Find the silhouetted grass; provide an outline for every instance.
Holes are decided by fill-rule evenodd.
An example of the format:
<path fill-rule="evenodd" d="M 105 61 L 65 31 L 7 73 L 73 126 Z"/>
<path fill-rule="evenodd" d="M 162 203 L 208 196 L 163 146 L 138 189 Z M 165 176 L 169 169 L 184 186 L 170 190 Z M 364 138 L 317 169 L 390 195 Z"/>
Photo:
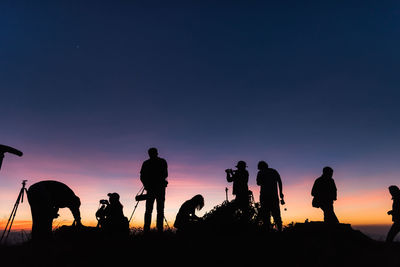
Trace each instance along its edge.
<path fill-rule="evenodd" d="M 330 226 L 320 222 L 300 223 L 290 225 L 284 228 L 283 232 L 268 232 L 253 218 L 247 223 L 240 219 L 241 215 L 232 208 L 231 203 L 222 203 L 204 216 L 204 220 L 186 234 L 178 234 L 173 230 L 168 230 L 159 235 L 156 231 L 145 234 L 139 229 L 133 229 L 128 237 L 122 238 L 104 235 L 98 228 L 88 227 L 79 229 L 72 227 L 61 227 L 54 231 L 54 240 L 47 242 L 29 242 L 16 246 L 0 246 L 0 255 L 4 263 L 11 262 L 13 266 L 128 266 L 153 266 L 157 265 L 168 266 L 209 265 L 234 266 L 266 266 L 274 264 L 283 266 L 400 266 L 399 254 L 400 248 L 400 243 L 387 244 L 370 239 L 359 231 L 355 231 L 348 225 L 336 225 Z"/>

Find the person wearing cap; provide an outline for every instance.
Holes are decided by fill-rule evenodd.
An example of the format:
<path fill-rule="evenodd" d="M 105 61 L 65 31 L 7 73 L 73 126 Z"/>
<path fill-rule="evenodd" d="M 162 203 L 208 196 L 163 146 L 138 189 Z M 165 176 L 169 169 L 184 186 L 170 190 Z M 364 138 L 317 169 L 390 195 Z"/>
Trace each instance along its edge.
<path fill-rule="evenodd" d="M 268 231 L 271 227 L 270 217 L 272 216 L 277 227 L 278 231 L 282 231 L 282 223 L 279 202 L 279 198 L 280 197 L 282 205 L 284 202 L 284 196 L 282 190 L 282 183 L 281 178 L 279 174 L 275 169 L 269 168 L 268 164 L 264 161 L 260 161 L 258 164 L 259 171 L 257 175 L 256 181 L 260 188 L 260 201 L 261 209 L 260 211 L 263 223 L 267 227 Z M 278 188 L 279 190 L 279 196 L 278 198 Z"/>
<path fill-rule="evenodd" d="M 388 187 L 389 191 L 390 195 L 391 194 L 393 202 L 392 206 L 392 210 L 388 211 L 387 214 L 392 216 L 393 225 L 391 227 L 388 233 L 386 238 L 386 242 L 393 242 L 393 241 L 395 237 L 400 231 L 400 190 L 396 185 L 392 185 Z"/>
<path fill-rule="evenodd" d="M 334 211 L 333 204 L 336 199 L 337 201 L 337 190 L 334 179 L 332 178 L 333 174 L 333 169 L 327 166 L 323 168 L 323 172 L 321 176 L 315 180 L 314 184 L 312 188 L 311 195 L 314 197 L 312 203 L 313 207 L 317 208 L 321 208 L 324 214 L 324 222 L 329 223 L 335 224 L 339 223 Z"/>
<path fill-rule="evenodd" d="M 148 151 L 149 159 L 143 162 L 140 173 L 140 179 L 147 193 L 146 203 L 146 207 L 144 219 L 144 231 L 145 233 L 149 232 L 151 223 L 152 213 L 155 200 L 157 204 L 157 216 L 156 225 L 158 232 L 163 232 L 164 208 L 166 189 L 168 183 L 167 179 L 168 175 L 168 168 L 166 160 L 162 158 L 158 157 L 158 150 L 155 148 L 150 148 Z"/>
<path fill-rule="evenodd" d="M 114 192 L 115 193 L 108 193 L 107 195 L 109 198 L 109 202 L 103 210 L 99 210 L 96 214 L 96 216 L 103 218 L 101 226 L 107 233 L 112 234 L 126 234 L 129 229 L 128 219 L 124 216 L 123 211 L 123 206 L 120 202 L 120 198 L 119 194 Z"/>
<path fill-rule="evenodd" d="M 243 211 L 245 218 L 248 216 L 249 208 L 249 191 L 248 186 L 249 174 L 246 168 L 246 162 L 242 161 L 238 161 L 237 166 L 234 166 L 238 169 L 234 171 L 230 169 L 226 169 L 226 178 L 228 182 L 233 182 L 233 189 L 232 194 L 235 195 L 235 201 L 240 209 Z"/>

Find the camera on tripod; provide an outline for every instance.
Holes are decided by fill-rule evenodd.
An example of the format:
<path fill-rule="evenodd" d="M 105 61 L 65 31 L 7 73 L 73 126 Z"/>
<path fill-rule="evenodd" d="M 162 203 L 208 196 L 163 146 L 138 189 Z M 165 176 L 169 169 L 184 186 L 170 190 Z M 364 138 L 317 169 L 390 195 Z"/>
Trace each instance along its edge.
<path fill-rule="evenodd" d="M 137 195 L 136 195 L 135 199 L 136 201 L 140 201 L 147 200 L 148 199 L 148 195 L 144 193 L 141 194 Z"/>

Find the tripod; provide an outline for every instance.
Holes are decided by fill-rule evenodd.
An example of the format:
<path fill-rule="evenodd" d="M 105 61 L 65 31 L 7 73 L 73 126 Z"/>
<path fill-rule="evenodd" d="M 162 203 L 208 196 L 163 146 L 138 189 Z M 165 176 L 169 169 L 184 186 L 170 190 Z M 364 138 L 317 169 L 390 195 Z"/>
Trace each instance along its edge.
<path fill-rule="evenodd" d="M 136 203 L 136 204 L 132 213 L 128 222 L 130 223 L 131 220 L 133 216 L 140 201 L 141 200 L 137 200 Z M 135 200 L 138 196 L 143 194 L 144 190 L 144 186 L 142 186 L 142 187 L 137 194 L 135 198 Z"/>
<path fill-rule="evenodd" d="M 142 187 L 136 195 L 135 200 L 136 198 L 136 203 L 132 213 L 128 222 L 129 224 L 135 212 L 140 201 L 145 200 L 144 198 L 140 198 L 141 195 L 142 197 L 145 189 L 143 185 Z M 164 215 L 164 219 L 168 229 L 170 229 L 168 222 L 165 216 Z"/>
<path fill-rule="evenodd" d="M 27 190 L 25 187 L 26 185 L 27 180 L 23 180 L 22 183 L 22 187 L 20 190 L 19 194 L 15 203 L 12 211 L 5 228 L 0 239 L 0 244 L 3 240 L 4 237 L 4 241 L 5 243 L 7 239 L 11 229 L 19 204 L 23 202 L 24 194 Z"/>

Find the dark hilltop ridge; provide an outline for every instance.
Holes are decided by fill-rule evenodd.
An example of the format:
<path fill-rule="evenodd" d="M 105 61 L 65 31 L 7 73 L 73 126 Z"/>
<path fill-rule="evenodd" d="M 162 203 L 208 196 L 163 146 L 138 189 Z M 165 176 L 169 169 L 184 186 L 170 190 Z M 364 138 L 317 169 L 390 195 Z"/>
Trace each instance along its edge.
<path fill-rule="evenodd" d="M 111 266 L 142 265 L 150 266 L 161 264 L 167 266 L 184 266 L 193 264 L 206 266 L 213 265 L 233 266 L 242 265 L 247 266 L 277 264 L 281 266 L 400 266 L 400 244 L 396 243 L 389 244 L 373 240 L 346 224 L 330 226 L 322 222 L 311 222 L 307 223 L 297 223 L 287 227 L 281 232 L 267 232 L 252 226 L 244 226 L 231 233 L 232 229 L 220 232 L 215 231 L 205 232 L 201 231 L 192 235 L 180 235 L 172 231 L 167 231 L 162 234 L 153 231 L 146 235 L 139 231 L 132 232 L 130 236 L 125 239 L 106 238 L 95 227 L 86 227 L 78 229 L 71 226 L 64 226 L 54 231 L 54 240 L 48 243 L 39 243 L 27 242 L 20 245 L 0 247 L 1 262 L 16 266 Z"/>
<path fill-rule="evenodd" d="M 372 240 L 361 232 L 353 229 L 350 224 L 329 224 L 322 222 L 293 223 L 285 227 L 282 232 L 274 231 L 266 231 L 256 220 L 242 221 L 240 215 L 233 212 L 229 203 L 223 203 L 204 215 L 203 219 L 194 226 L 190 231 L 183 233 L 167 230 L 161 234 L 156 231 L 151 231 L 145 235 L 141 230 L 131 231 L 130 235 L 123 238 L 104 235 L 98 227 L 85 227 L 63 226 L 53 231 L 53 240 L 48 242 L 37 242 L 29 241 L 19 245 L 0 247 L 0 256 L 5 266 L 130 266 L 180 266 L 197 265 L 208 266 L 212 265 L 229 266 L 255 266 L 275 264 L 281 266 L 400 266 L 400 243 L 388 243 Z"/>

